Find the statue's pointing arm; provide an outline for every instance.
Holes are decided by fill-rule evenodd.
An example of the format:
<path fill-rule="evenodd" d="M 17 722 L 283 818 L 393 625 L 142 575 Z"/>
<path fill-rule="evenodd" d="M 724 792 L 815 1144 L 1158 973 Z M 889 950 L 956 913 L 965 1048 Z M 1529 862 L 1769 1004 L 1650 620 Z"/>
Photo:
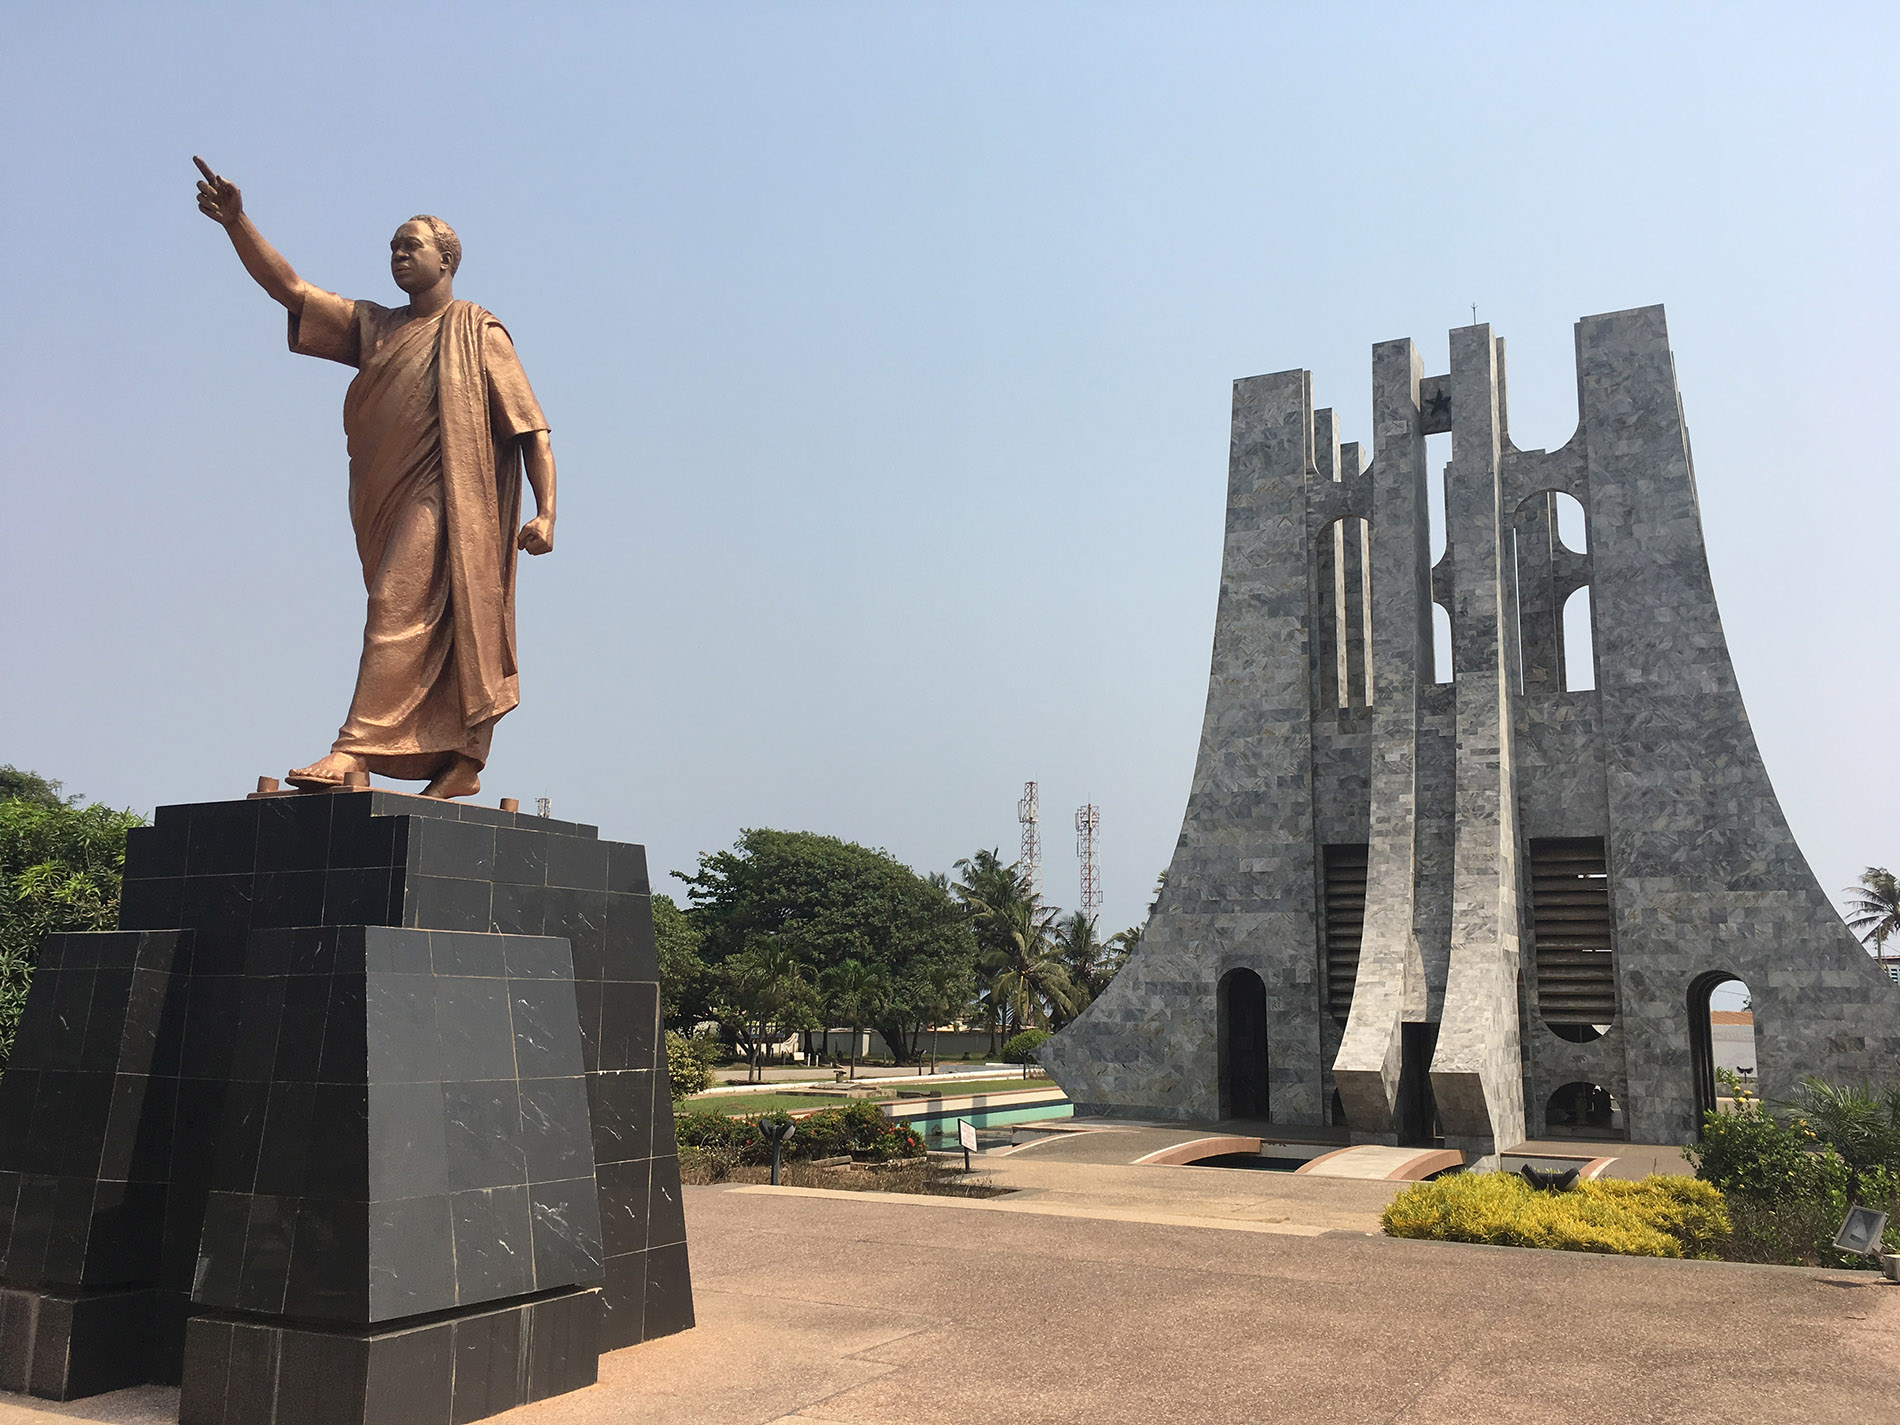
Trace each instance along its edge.
<path fill-rule="evenodd" d="M 224 227 L 245 269 L 272 298 L 284 306 L 293 317 L 300 316 L 309 287 L 296 273 L 289 263 L 267 242 L 244 211 L 239 187 L 213 172 L 199 157 L 193 160 L 204 177 L 196 184 L 199 210 Z"/>

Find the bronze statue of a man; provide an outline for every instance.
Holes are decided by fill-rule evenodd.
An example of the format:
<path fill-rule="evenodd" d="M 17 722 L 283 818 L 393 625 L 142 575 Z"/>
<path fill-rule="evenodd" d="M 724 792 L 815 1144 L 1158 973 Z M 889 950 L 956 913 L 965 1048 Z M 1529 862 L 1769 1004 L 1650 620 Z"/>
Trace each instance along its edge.
<path fill-rule="evenodd" d="M 462 254 L 455 233 L 437 217 L 419 216 L 400 225 L 390 243 L 392 276 L 410 300 L 397 308 L 343 298 L 305 283 L 245 215 L 239 189 L 194 158 L 204 178 L 197 184 L 199 209 L 224 227 L 248 273 L 288 312 L 290 349 L 357 367 L 343 406 L 349 457 L 349 507 L 369 598 L 363 649 L 350 711 L 328 755 L 287 775 L 290 783 L 312 789 L 340 786 L 353 771 L 428 782 L 423 795 L 448 799 L 476 793 L 496 721 L 519 703 L 514 614 L 516 549 L 538 556 L 552 550 L 556 475 L 547 426 L 505 328 L 482 307 L 453 297 L 452 282 Z M 537 516 L 518 528 L 522 469 L 536 499 Z"/>

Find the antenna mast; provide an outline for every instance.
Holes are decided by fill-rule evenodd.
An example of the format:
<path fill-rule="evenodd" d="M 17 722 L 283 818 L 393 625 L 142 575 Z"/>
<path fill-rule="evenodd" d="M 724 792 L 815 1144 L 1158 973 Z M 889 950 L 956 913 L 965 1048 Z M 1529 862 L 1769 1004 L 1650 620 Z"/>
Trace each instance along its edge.
<path fill-rule="evenodd" d="M 1102 897 L 1097 856 L 1100 816 L 1098 807 L 1091 803 L 1077 809 L 1074 820 L 1077 836 L 1076 849 L 1080 862 L 1080 910 L 1092 919 L 1099 915 Z"/>
<path fill-rule="evenodd" d="M 1038 783 L 1032 780 L 1024 783 L 1024 792 L 1018 804 L 1018 819 L 1021 826 L 1021 851 L 1019 859 L 1020 871 L 1025 885 L 1033 893 L 1039 889 L 1041 850 L 1039 818 Z"/>

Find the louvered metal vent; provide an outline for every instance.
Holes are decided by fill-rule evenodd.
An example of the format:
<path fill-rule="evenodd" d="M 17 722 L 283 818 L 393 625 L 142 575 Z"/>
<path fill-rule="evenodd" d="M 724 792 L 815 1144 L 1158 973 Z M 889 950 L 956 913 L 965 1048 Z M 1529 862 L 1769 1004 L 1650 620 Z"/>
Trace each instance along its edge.
<path fill-rule="evenodd" d="M 1367 888 L 1368 847 L 1364 844 L 1343 844 L 1324 847 L 1326 992 L 1328 1009 L 1342 1026 L 1348 1018 L 1361 950 Z"/>
<path fill-rule="evenodd" d="M 1532 929 L 1535 948 L 1539 1010 L 1544 1020 L 1558 1030 L 1608 1026 L 1616 1015 L 1616 997 L 1605 842 L 1600 838 L 1533 839 L 1529 845 Z"/>

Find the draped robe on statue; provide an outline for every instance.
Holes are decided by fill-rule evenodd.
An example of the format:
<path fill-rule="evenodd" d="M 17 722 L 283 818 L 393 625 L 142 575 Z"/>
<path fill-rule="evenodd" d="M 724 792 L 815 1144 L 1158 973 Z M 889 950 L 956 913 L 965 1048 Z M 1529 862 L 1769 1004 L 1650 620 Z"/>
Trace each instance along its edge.
<path fill-rule="evenodd" d="M 350 460 L 349 507 L 368 595 L 368 612 L 355 694 L 333 750 L 359 757 L 371 771 L 407 781 L 433 778 L 458 753 L 485 765 L 494 722 L 518 704 L 514 592 L 521 477 L 520 436 L 548 428 L 504 327 L 479 305 L 457 299 L 433 317 L 312 291 L 288 326 L 291 350 L 358 367 L 345 399 L 344 422 Z"/>

